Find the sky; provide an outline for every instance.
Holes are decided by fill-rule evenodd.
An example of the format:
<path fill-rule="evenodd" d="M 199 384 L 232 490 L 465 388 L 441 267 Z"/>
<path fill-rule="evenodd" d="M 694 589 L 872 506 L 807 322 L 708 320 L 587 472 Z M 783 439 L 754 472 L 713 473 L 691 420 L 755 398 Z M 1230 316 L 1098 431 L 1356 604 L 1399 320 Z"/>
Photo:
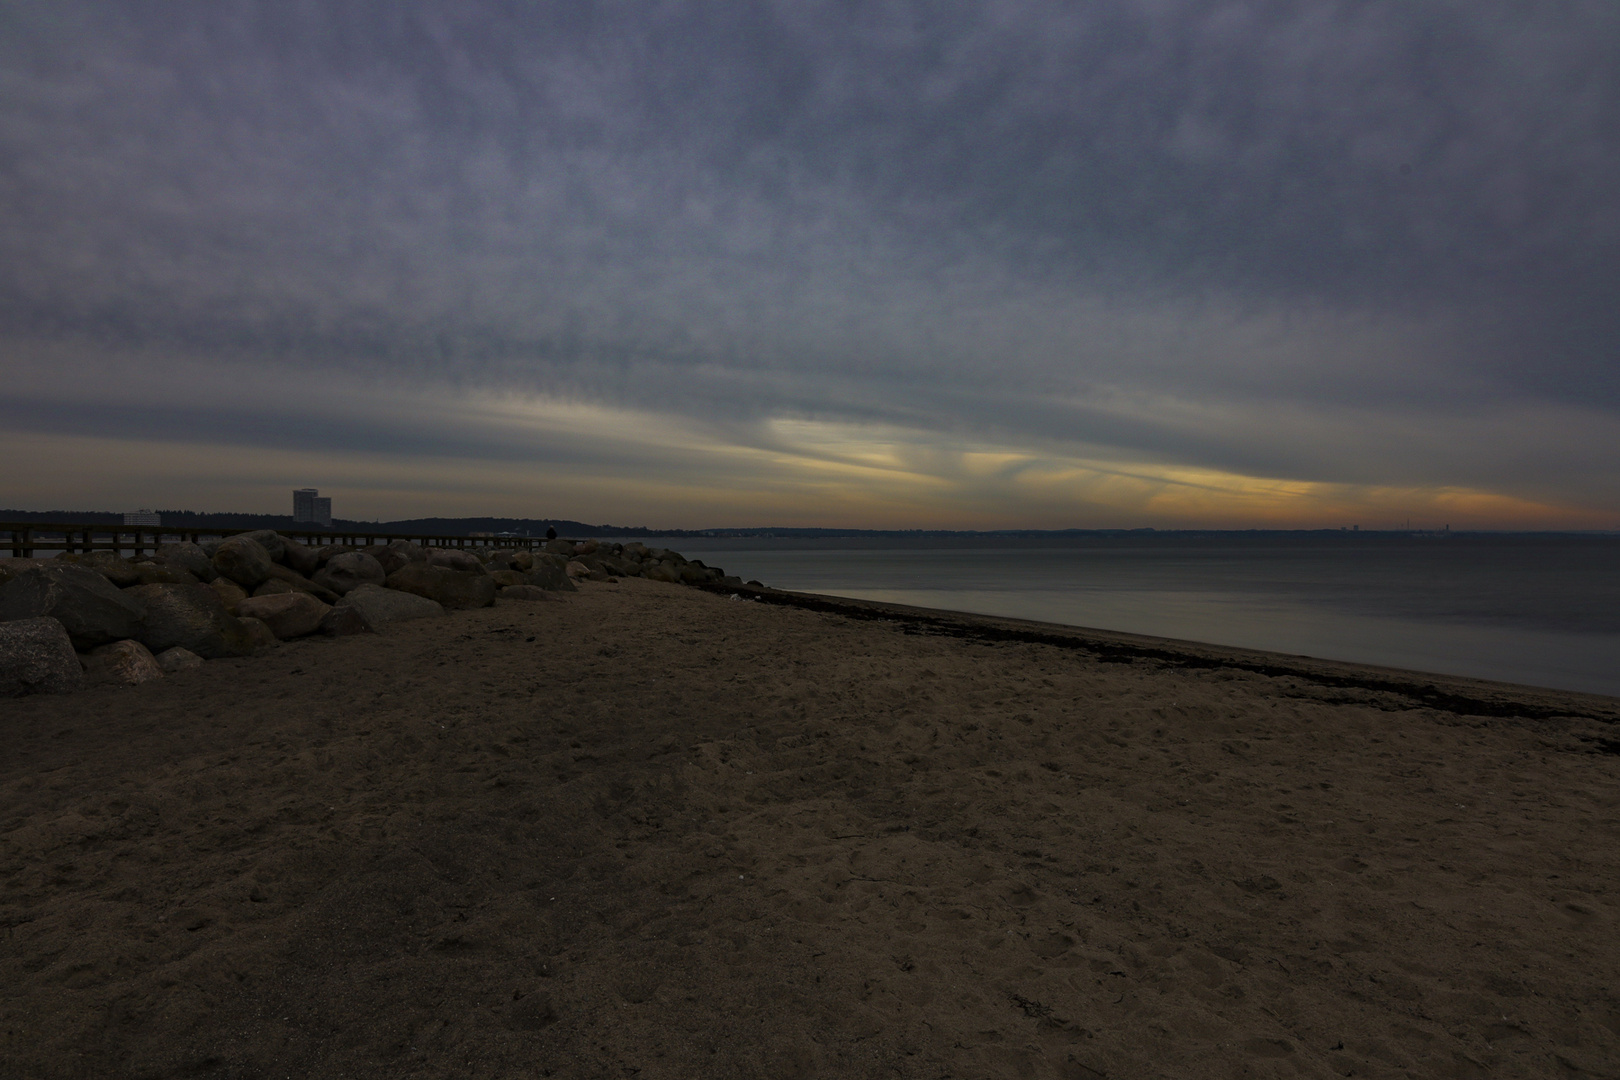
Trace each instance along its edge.
<path fill-rule="evenodd" d="M 0 456 L 0 508 L 290 512 L 290 488 L 317 486 L 340 517 L 511 516 L 686 528 L 777 525 L 889 528 L 1293 527 L 1620 528 L 1620 4 L 1592 2 L 1095 0 L 1091 2 L 500 2 L 0 3 Z"/>

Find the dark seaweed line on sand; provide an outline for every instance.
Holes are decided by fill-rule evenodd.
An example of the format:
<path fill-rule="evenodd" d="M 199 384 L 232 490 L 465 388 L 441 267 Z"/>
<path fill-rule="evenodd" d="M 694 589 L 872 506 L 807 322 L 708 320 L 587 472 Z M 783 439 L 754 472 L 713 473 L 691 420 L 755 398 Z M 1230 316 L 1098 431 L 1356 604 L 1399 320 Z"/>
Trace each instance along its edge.
<path fill-rule="evenodd" d="M 1543 720 L 1584 719 L 1608 723 L 1620 722 L 1620 713 L 1556 708 L 1508 698 L 1492 700 L 1444 690 L 1434 685 L 1373 674 L 1333 673 L 1298 664 L 1235 656 L 1215 656 L 1132 642 L 1101 640 L 1084 636 L 1080 630 L 1061 633 L 980 622 L 976 616 L 929 615 L 870 602 L 858 602 L 788 591 L 711 584 L 700 587 L 715 593 L 740 595 L 762 602 L 868 620 L 903 624 L 908 631 L 995 643 L 1040 644 L 1090 653 L 1105 662 L 1131 662 L 1137 659 L 1155 660 L 1170 666 L 1192 669 L 1233 669 L 1271 677 L 1292 676 L 1324 687 L 1392 694 L 1413 701 L 1409 708 L 1429 708 L 1462 716 Z M 1601 752 L 1620 754 L 1620 740 L 1593 740 Z"/>

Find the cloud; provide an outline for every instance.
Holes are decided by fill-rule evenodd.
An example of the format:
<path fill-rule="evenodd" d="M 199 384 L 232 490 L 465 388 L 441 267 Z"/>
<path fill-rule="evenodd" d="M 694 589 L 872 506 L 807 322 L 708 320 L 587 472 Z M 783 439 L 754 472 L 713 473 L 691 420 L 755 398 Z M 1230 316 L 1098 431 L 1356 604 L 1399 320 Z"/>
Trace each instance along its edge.
<path fill-rule="evenodd" d="M 1620 320 L 1612 301 L 1620 281 L 1620 19 L 1612 5 L 1120 2 L 1092 4 L 572 4 L 145 6 L 110 12 L 16 5 L 0 15 L 0 290 L 0 345 L 11 359 L 3 409 L 30 430 L 266 448 L 322 437 L 334 448 L 495 463 L 534 453 L 574 468 L 635 469 L 643 448 L 602 416 L 650 417 L 751 454 L 783 422 L 908 432 L 947 459 L 963 447 L 1378 490 L 1550 491 L 1575 519 L 1615 498 L 1600 455 L 1620 410 Z M 484 430 L 454 403 L 508 396 L 538 403 L 525 431 Z M 972 488 L 1007 521 L 1040 511 L 1010 484 Z M 548 428 L 568 408 L 599 409 L 600 439 Z M 944 496 L 919 479 L 918 507 Z"/>

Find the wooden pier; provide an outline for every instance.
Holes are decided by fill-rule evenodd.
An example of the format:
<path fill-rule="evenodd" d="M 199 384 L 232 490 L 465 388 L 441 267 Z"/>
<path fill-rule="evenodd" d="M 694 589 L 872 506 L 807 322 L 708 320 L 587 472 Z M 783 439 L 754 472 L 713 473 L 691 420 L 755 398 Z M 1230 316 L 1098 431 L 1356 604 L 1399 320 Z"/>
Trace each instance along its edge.
<path fill-rule="evenodd" d="M 59 551 L 75 553 L 103 550 L 141 555 L 156 551 L 162 544 L 220 538 L 259 530 L 246 528 L 214 528 L 93 524 L 69 522 L 0 522 L 0 551 L 17 558 L 33 558 L 36 551 Z M 481 536 L 451 536 L 416 533 L 397 533 L 347 528 L 343 529 L 276 529 L 272 531 L 315 547 L 340 544 L 364 547 L 402 539 L 427 547 L 494 547 L 536 550 L 548 543 L 545 537 Z"/>

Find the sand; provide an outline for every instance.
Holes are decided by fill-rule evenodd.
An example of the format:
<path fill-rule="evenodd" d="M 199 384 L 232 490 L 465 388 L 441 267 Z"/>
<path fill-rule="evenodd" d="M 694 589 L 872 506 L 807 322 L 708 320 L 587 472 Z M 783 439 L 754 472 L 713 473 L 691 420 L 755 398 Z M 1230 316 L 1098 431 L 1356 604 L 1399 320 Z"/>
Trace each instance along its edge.
<path fill-rule="evenodd" d="M 145 685 L 0 704 L 0 1077 L 196 1077 L 1568 1077 L 1620 1075 L 1620 743 L 1620 701 L 869 604 L 761 603 L 630 579 L 586 584 L 564 603 L 510 603 L 357 638 L 308 640 Z"/>

